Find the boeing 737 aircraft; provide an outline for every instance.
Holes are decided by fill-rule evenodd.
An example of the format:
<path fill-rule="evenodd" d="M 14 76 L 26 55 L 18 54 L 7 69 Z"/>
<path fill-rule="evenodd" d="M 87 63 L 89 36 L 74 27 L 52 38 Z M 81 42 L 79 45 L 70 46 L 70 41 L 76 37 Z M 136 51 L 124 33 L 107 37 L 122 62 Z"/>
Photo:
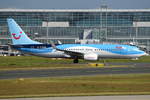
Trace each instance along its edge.
<path fill-rule="evenodd" d="M 144 55 L 146 55 L 146 53 L 138 48 L 134 46 L 125 45 L 113 44 L 58 44 L 56 45 L 52 43 L 53 44 L 45 44 L 35 41 L 31 40 L 25 33 L 21 28 L 14 20 L 14 19 L 9 18 L 8 20 L 7 18 L 8 25 L 12 40 L 12 47 L 15 49 L 25 53 L 37 56 L 47 57 L 52 58 L 70 58 L 74 59 L 74 63 L 78 63 L 78 59 L 90 60 L 94 61 L 98 60 L 102 58 L 129 58 L 134 59 Z"/>

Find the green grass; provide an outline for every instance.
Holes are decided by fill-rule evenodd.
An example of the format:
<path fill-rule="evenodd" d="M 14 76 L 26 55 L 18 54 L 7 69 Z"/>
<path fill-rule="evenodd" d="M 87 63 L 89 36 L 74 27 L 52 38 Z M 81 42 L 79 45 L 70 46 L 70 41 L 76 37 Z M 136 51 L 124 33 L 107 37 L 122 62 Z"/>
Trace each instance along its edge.
<path fill-rule="evenodd" d="M 81 68 L 90 67 L 86 64 L 91 62 L 94 63 L 99 63 L 103 62 L 102 60 L 98 61 L 88 61 L 80 60 L 79 64 L 73 64 L 72 59 L 54 59 L 38 57 L 30 56 L 22 56 L 18 57 L 12 56 L 13 57 L 6 56 L 8 57 L 0 57 L 0 68 L 1 70 L 6 69 L 18 69 L 23 68 L 27 69 L 30 68 L 28 69 L 37 68 L 76 68 L 83 67 Z M 122 59 L 107 59 L 105 60 L 106 64 L 108 62 L 150 62 L 150 56 L 144 56 L 146 57 L 142 57 L 138 60 Z"/>
<path fill-rule="evenodd" d="M 0 57 L 0 69 L 3 70 L 11 70 L 15 69 L 13 70 L 22 69 L 32 69 L 36 68 L 34 69 L 39 68 L 37 69 L 44 68 L 79 68 L 87 66 L 83 64 L 73 64 L 71 59 L 58 59 L 44 58 L 40 57 L 28 56 L 22 56 L 18 57 L 12 56 L 8 56 L 6 57 Z"/>
<path fill-rule="evenodd" d="M 52 78 L 42 78 L 22 79 L 2 80 L 0 80 L 0 98 L 11 97 L 25 97 L 44 96 L 68 96 L 87 95 L 113 95 L 140 94 L 150 94 L 150 74 L 130 74 L 128 75 L 106 75 L 96 76 L 72 77 Z"/>
<path fill-rule="evenodd" d="M 46 58 L 31 56 L 19 56 L 21 57 L 12 56 L 2 57 L 1 55 L 0 60 L 0 67 L 8 67 L 6 66 L 19 67 L 17 66 L 22 67 L 33 67 L 31 66 L 35 67 L 40 66 L 45 67 L 49 67 L 50 65 L 50 67 L 57 63 L 58 64 L 73 64 L 73 60 L 71 59 L 56 59 Z M 150 56 L 146 56 L 142 57 L 138 60 L 124 59 L 105 59 L 106 62 L 150 62 Z M 95 61 L 90 61 L 80 60 L 79 62 L 80 64 L 85 63 L 94 62 L 98 63 L 103 62 L 103 60 Z"/>
<path fill-rule="evenodd" d="M 0 98 L 19 97 L 27 97 L 48 96 L 64 96 L 95 95 L 110 95 L 141 94 L 150 94 L 150 74 L 130 74 L 128 75 L 108 75 L 94 76 L 76 77 L 72 77 L 52 78 L 42 78 L 22 79 L 1 80 L 0 81 Z M 84 63 L 89 63 L 89 61 L 80 60 L 80 64 L 72 64 L 72 59 L 54 59 L 37 57 L 29 56 L 22 56 L 20 57 L 0 57 L 0 70 L 7 69 L 12 70 L 23 69 L 27 69 L 54 68 L 82 68 L 89 67 L 89 65 L 87 64 L 81 64 Z M 109 62 L 150 62 L 150 56 L 144 56 L 146 57 L 141 57 L 140 59 L 135 61 L 128 59 L 107 59 L 104 61 Z M 99 63 L 103 61 L 101 61 L 94 61 L 94 63 Z"/>

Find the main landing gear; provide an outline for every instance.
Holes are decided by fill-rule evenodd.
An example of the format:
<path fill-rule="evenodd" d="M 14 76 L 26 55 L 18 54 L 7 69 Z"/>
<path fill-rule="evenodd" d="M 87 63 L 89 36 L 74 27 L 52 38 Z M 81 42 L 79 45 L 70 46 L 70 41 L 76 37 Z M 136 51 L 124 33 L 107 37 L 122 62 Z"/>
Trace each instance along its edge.
<path fill-rule="evenodd" d="M 78 63 L 79 62 L 78 58 L 75 58 L 73 61 L 73 63 Z"/>

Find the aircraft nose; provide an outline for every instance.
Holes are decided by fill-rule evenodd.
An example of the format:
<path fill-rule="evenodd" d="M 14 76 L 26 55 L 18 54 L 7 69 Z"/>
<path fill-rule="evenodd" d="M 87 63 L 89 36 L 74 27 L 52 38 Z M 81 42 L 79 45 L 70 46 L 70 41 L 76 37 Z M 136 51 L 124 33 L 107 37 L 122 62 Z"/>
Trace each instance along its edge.
<path fill-rule="evenodd" d="M 146 51 L 141 51 L 140 49 L 139 54 L 140 52 L 140 56 L 145 56 L 150 55 L 145 52 Z"/>
<path fill-rule="evenodd" d="M 149 54 L 144 51 L 140 51 L 144 53 L 141 54 L 144 56 L 148 56 Z"/>

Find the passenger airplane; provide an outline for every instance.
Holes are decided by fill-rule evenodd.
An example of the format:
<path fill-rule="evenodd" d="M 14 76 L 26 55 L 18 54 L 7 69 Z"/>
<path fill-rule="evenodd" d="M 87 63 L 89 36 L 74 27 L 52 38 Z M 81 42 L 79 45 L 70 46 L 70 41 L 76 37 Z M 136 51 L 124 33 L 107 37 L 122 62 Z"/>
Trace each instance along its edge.
<path fill-rule="evenodd" d="M 134 46 L 125 45 L 113 44 L 58 44 L 56 45 L 52 43 L 50 44 L 44 44 L 30 39 L 21 28 L 13 19 L 9 18 L 10 19 L 7 19 L 8 24 L 10 33 L 11 35 L 13 45 L 11 46 L 15 49 L 23 52 L 29 54 L 37 56 L 47 57 L 52 58 L 70 58 L 74 59 L 74 63 L 78 63 L 78 59 L 81 59 L 94 61 L 98 60 L 102 58 L 128 58 L 135 59 L 141 56 L 146 55 L 146 53 L 138 48 Z"/>

